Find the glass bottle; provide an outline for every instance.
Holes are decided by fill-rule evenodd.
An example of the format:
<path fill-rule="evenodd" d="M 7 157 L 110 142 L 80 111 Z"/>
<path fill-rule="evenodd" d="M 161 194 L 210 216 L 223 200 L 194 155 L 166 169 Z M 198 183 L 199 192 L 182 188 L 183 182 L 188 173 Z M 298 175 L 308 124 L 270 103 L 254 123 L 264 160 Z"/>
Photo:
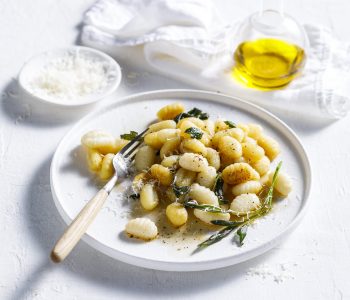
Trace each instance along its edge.
<path fill-rule="evenodd" d="M 238 30 L 237 38 L 234 43 L 234 57 L 235 65 L 233 71 L 234 77 L 249 87 L 264 89 L 273 89 L 282 87 L 286 85 L 298 75 L 303 69 L 306 59 L 306 53 L 308 46 L 308 40 L 305 32 L 301 25 L 291 17 L 284 13 L 283 4 L 283 0 L 262 0 L 260 10 L 247 18 L 240 26 Z"/>

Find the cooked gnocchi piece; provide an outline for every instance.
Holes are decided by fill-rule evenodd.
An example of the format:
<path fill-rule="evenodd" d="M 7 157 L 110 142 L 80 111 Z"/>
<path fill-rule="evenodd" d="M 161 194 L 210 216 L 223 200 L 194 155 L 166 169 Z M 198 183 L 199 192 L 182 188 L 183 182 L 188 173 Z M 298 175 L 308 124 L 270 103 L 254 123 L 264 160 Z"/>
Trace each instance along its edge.
<path fill-rule="evenodd" d="M 137 218 L 129 221 L 126 225 L 125 230 L 127 234 L 131 237 L 133 237 L 141 239 L 146 241 L 154 239 L 158 235 L 158 231 L 157 227 L 154 222 L 149 219 L 145 218 Z"/>
<path fill-rule="evenodd" d="M 223 153 L 226 157 L 233 159 L 234 159 L 238 158 L 242 156 L 242 146 L 239 141 L 234 138 L 230 136 L 224 136 L 219 139 L 218 147 L 219 153 Z"/>
<path fill-rule="evenodd" d="M 181 187 L 189 186 L 195 181 L 197 174 L 196 172 L 185 169 L 180 167 L 177 171 L 175 175 L 175 185 Z"/>
<path fill-rule="evenodd" d="M 196 182 L 203 186 L 212 189 L 216 180 L 217 173 L 215 168 L 210 166 L 209 167 L 202 171 L 198 173 Z"/>
<path fill-rule="evenodd" d="M 252 138 L 256 140 L 258 140 L 262 134 L 263 130 L 262 126 L 257 124 L 248 124 L 248 130 L 247 135 Z"/>
<path fill-rule="evenodd" d="M 207 148 L 207 152 L 206 157 L 207 160 L 209 165 L 213 167 L 217 170 L 221 169 L 220 168 L 221 163 L 220 162 L 220 156 L 218 152 L 214 149 L 210 148 Z"/>
<path fill-rule="evenodd" d="M 156 132 L 161 130 L 164 129 L 176 129 L 176 122 L 172 120 L 164 120 L 150 125 L 148 131 L 148 133 Z"/>
<path fill-rule="evenodd" d="M 232 129 L 227 129 L 222 131 L 218 131 L 214 136 L 211 142 L 212 142 L 212 146 L 215 148 L 217 147 L 220 139 L 225 136 L 229 136 L 236 139 L 237 141 L 242 142 L 243 140 L 245 135 L 242 129 L 238 128 L 230 128 Z"/>
<path fill-rule="evenodd" d="M 204 170 L 208 167 L 208 163 L 206 159 L 202 156 L 198 154 L 192 153 L 185 153 L 180 156 L 179 163 L 180 166 L 185 169 L 196 172 L 200 172 Z"/>
<path fill-rule="evenodd" d="M 154 187 L 154 185 L 147 183 L 143 185 L 143 186 L 140 193 L 140 202 L 142 206 L 145 210 L 152 210 L 158 205 L 159 201 L 159 199 L 156 191 Z"/>
<path fill-rule="evenodd" d="M 286 196 L 291 192 L 292 188 L 292 182 L 290 178 L 287 174 L 282 171 L 280 171 L 276 179 L 275 188 L 282 196 Z M 269 175 L 269 181 L 267 182 L 271 183 L 272 181 L 273 175 L 272 171 Z"/>
<path fill-rule="evenodd" d="M 89 169 L 94 172 L 98 172 L 101 168 L 103 157 L 99 152 L 93 149 L 89 149 L 88 147 L 87 152 L 87 160 Z"/>
<path fill-rule="evenodd" d="M 177 227 L 184 225 L 187 221 L 188 217 L 188 214 L 186 208 L 181 204 L 177 202 L 175 202 L 170 204 L 169 204 L 166 209 L 166 215 L 171 224 Z"/>
<path fill-rule="evenodd" d="M 183 104 L 179 103 L 173 103 L 168 105 L 167 105 L 159 110 L 157 114 L 159 120 L 171 120 L 175 118 L 176 116 L 185 111 Z"/>
<path fill-rule="evenodd" d="M 222 174 L 223 180 L 229 184 L 235 185 L 244 182 L 251 180 L 259 180 L 260 176 L 258 172 L 253 169 L 248 163 L 235 163 L 228 166 L 223 170 Z"/>
<path fill-rule="evenodd" d="M 159 164 L 155 164 L 151 166 L 150 171 L 151 174 L 153 178 L 160 182 L 163 186 L 168 186 L 172 183 L 173 179 L 173 175 L 168 168 L 165 167 Z"/>
<path fill-rule="evenodd" d="M 178 150 L 177 150 L 181 142 L 181 140 L 179 136 L 168 139 L 168 140 L 164 143 L 160 150 L 160 158 L 163 159 L 167 156 L 169 156 L 173 154 L 178 152 Z"/>
<path fill-rule="evenodd" d="M 230 206 L 230 209 L 238 216 L 245 215 L 251 212 L 256 210 L 261 206 L 260 201 L 257 195 L 252 193 L 247 193 L 249 194 L 242 194 L 234 198 Z"/>
<path fill-rule="evenodd" d="M 238 195 L 251 193 L 255 194 L 259 193 L 262 188 L 261 182 L 252 180 L 251 181 L 247 181 L 236 185 L 232 188 L 232 193 L 234 196 L 238 196 Z"/>
<path fill-rule="evenodd" d="M 262 158 L 257 161 L 253 163 L 251 163 L 251 166 L 262 176 L 268 172 L 270 168 L 270 161 L 267 156 L 263 156 Z"/>
<path fill-rule="evenodd" d="M 102 161 L 101 166 L 100 173 L 100 177 L 102 180 L 106 180 L 113 176 L 114 172 L 115 172 L 113 164 L 113 159 L 115 155 L 111 153 L 110 153 L 106 155 L 105 155 Z"/>
<path fill-rule="evenodd" d="M 181 142 L 180 147 L 180 151 L 183 153 L 191 152 L 192 153 L 196 153 L 201 155 L 205 157 L 207 154 L 207 149 L 203 143 L 196 139 L 185 139 Z"/>
<path fill-rule="evenodd" d="M 189 197 L 194 200 L 201 204 L 208 204 L 216 206 L 220 205 L 219 204 L 218 199 L 214 192 L 207 188 L 197 183 L 193 183 L 191 187 L 189 193 Z"/>
<path fill-rule="evenodd" d="M 158 121 L 150 125 L 141 145 L 137 150 L 132 169 L 136 172 L 132 182 L 132 199 L 138 199 L 143 212 L 157 218 L 157 224 L 164 219 L 158 215 L 162 214 L 175 229 L 181 227 L 180 232 L 194 225 L 189 221 L 193 216 L 206 224 L 230 226 L 226 221 L 238 222 L 238 217 L 245 222 L 249 222 L 258 216 L 264 215 L 267 202 L 263 202 L 267 190 L 271 187 L 274 174 L 272 161 L 278 156 L 281 150 L 277 140 L 265 134 L 262 125 L 238 123 L 225 119 L 211 120 L 207 114 L 196 108 L 186 112 L 182 103 L 173 103 L 162 108 L 157 112 Z M 88 131 L 80 140 L 86 151 L 87 163 L 90 171 L 96 173 L 103 181 L 114 175 L 113 158 L 137 133 L 133 131 L 116 138 L 112 134 L 99 130 Z M 158 236 L 158 229 L 155 223 L 149 219 L 141 217 L 129 221 L 124 230 L 129 236 L 150 241 Z M 285 172 L 279 172 L 274 187 L 277 194 L 286 197 L 292 190 L 291 178 Z M 161 235 L 164 229 L 162 225 L 159 229 Z"/>
<path fill-rule="evenodd" d="M 242 152 L 244 157 L 248 162 L 253 163 L 257 161 L 258 161 L 264 157 L 265 153 L 264 149 L 256 144 L 252 143 L 242 143 Z"/>
<path fill-rule="evenodd" d="M 261 146 L 265 151 L 266 156 L 272 161 L 278 156 L 280 152 L 280 148 L 278 142 L 272 138 L 267 136 L 262 135 L 262 136 L 259 137 L 258 142 L 259 146 Z"/>
<path fill-rule="evenodd" d="M 116 152 L 121 149 L 118 147 L 118 143 L 117 139 L 110 134 L 109 133 L 98 130 L 93 130 L 95 131 L 90 131 L 84 135 L 81 139 L 81 143 L 87 147 L 91 149 L 93 149 L 101 153 L 101 154 L 116 153 Z"/>
<path fill-rule="evenodd" d="M 170 169 L 176 169 L 178 168 L 178 164 L 180 156 L 178 155 L 172 155 L 170 156 L 164 157 L 162 161 L 161 160 L 161 165 Z"/>
<path fill-rule="evenodd" d="M 156 157 L 156 150 L 151 147 L 147 145 L 145 145 L 140 148 L 137 152 L 135 158 L 135 167 L 137 171 L 142 171 L 147 170 L 155 163 Z"/>

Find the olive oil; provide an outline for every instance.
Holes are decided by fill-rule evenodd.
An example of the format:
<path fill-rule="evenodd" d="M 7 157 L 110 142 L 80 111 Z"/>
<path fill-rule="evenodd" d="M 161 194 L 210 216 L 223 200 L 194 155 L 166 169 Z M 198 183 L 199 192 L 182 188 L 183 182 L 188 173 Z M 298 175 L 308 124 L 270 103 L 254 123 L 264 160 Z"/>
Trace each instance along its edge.
<path fill-rule="evenodd" d="M 303 68 L 305 61 L 305 53 L 303 49 L 298 46 L 281 40 L 270 38 L 263 38 L 252 41 L 247 41 L 240 44 L 237 48 L 234 54 L 235 65 L 233 74 L 239 81 L 243 81 L 247 86 L 256 88 L 271 89 L 281 87 L 287 84 L 297 76 Z"/>

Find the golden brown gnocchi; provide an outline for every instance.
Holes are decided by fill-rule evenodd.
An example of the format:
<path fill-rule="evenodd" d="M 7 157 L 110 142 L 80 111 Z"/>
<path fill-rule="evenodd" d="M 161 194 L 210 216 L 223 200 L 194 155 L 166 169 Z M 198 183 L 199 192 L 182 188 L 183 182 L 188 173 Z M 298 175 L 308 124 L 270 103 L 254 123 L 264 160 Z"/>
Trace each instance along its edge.
<path fill-rule="evenodd" d="M 272 161 L 280 154 L 280 147 L 277 141 L 264 133 L 262 125 L 237 123 L 222 119 L 214 121 L 208 119 L 208 115 L 195 108 L 187 112 L 181 103 L 172 103 L 160 109 L 157 114 L 159 121 L 150 125 L 141 146 L 137 150 L 134 162 L 136 173 L 132 182 L 133 200 L 138 198 L 142 209 L 150 214 L 164 214 L 172 226 L 176 228 L 186 224 L 190 218 L 194 217 L 205 223 L 226 226 L 231 221 L 237 222 L 238 218 L 248 222 L 250 218 L 260 214 L 267 204 L 260 198 L 272 184 L 280 196 L 287 196 L 292 190 L 291 178 L 285 172 L 279 172 L 272 183 L 275 172 L 271 172 Z M 113 135 L 97 130 L 86 133 L 80 140 L 86 150 L 87 162 L 90 170 L 98 174 L 101 179 L 105 180 L 114 175 L 113 158 L 129 141 L 128 133 L 116 139 Z M 135 218 L 126 224 L 125 231 L 129 236 L 147 240 L 157 238 L 158 228 L 154 222 L 146 218 Z"/>

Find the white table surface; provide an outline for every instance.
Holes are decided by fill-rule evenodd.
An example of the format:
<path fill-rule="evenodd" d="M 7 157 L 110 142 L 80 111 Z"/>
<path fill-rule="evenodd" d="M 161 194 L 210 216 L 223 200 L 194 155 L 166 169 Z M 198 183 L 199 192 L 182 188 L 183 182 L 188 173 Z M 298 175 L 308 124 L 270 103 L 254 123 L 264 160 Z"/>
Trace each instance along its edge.
<path fill-rule="evenodd" d="M 121 263 L 103 255 L 81 242 L 67 260 L 62 265 L 53 265 L 48 258 L 49 251 L 65 227 L 53 204 L 49 183 L 49 172 L 50 162 L 58 142 L 76 121 L 51 122 L 51 116 L 44 118 L 37 115 L 31 106 L 18 99 L 13 84 L 20 67 L 30 56 L 47 49 L 71 45 L 76 42 L 82 14 L 93 1 L 67 1 L 26 1 L 0 1 L 0 85 L 1 91 L 0 114 L 0 282 L 0 299 L 184 299 L 188 297 L 194 299 L 350 299 L 350 188 L 350 150 L 350 117 L 326 126 L 312 128 L 292 120 L 286 120 L 302 139 L 309 153 L 313 167 L 313 180 L 312 203 L 306 216 L 295 232 L 282 244 L 265 255 L 242 264 L 214 271 L 191 273 L 174 273 L 146 270 Z M 303 22 L 317 22 L 331 27 L 337 36 L 350 41 L 349 11 L 350 2 L 346 0 L 293 0 L 286 4 L 287 11 Z M 129 67 L 122 63 L 124 78 L 120 89 L 104 103 L 112 101 L 121 96 L 143 91 L 167 88 L 189 88 L 184 84 L 147 72 L 137 66 Z M 249 276 L 245 273 L 250 268 L 265 264 L 274 267 L 283 263 L 297 264 L 290 267 L 294 278 L 278 284 L 269 275 L 265 280 L 258 276 Z M 221 0 L 216 2 L 228 20 L 249 14 L 256 9 L 258 1 Z"/>

